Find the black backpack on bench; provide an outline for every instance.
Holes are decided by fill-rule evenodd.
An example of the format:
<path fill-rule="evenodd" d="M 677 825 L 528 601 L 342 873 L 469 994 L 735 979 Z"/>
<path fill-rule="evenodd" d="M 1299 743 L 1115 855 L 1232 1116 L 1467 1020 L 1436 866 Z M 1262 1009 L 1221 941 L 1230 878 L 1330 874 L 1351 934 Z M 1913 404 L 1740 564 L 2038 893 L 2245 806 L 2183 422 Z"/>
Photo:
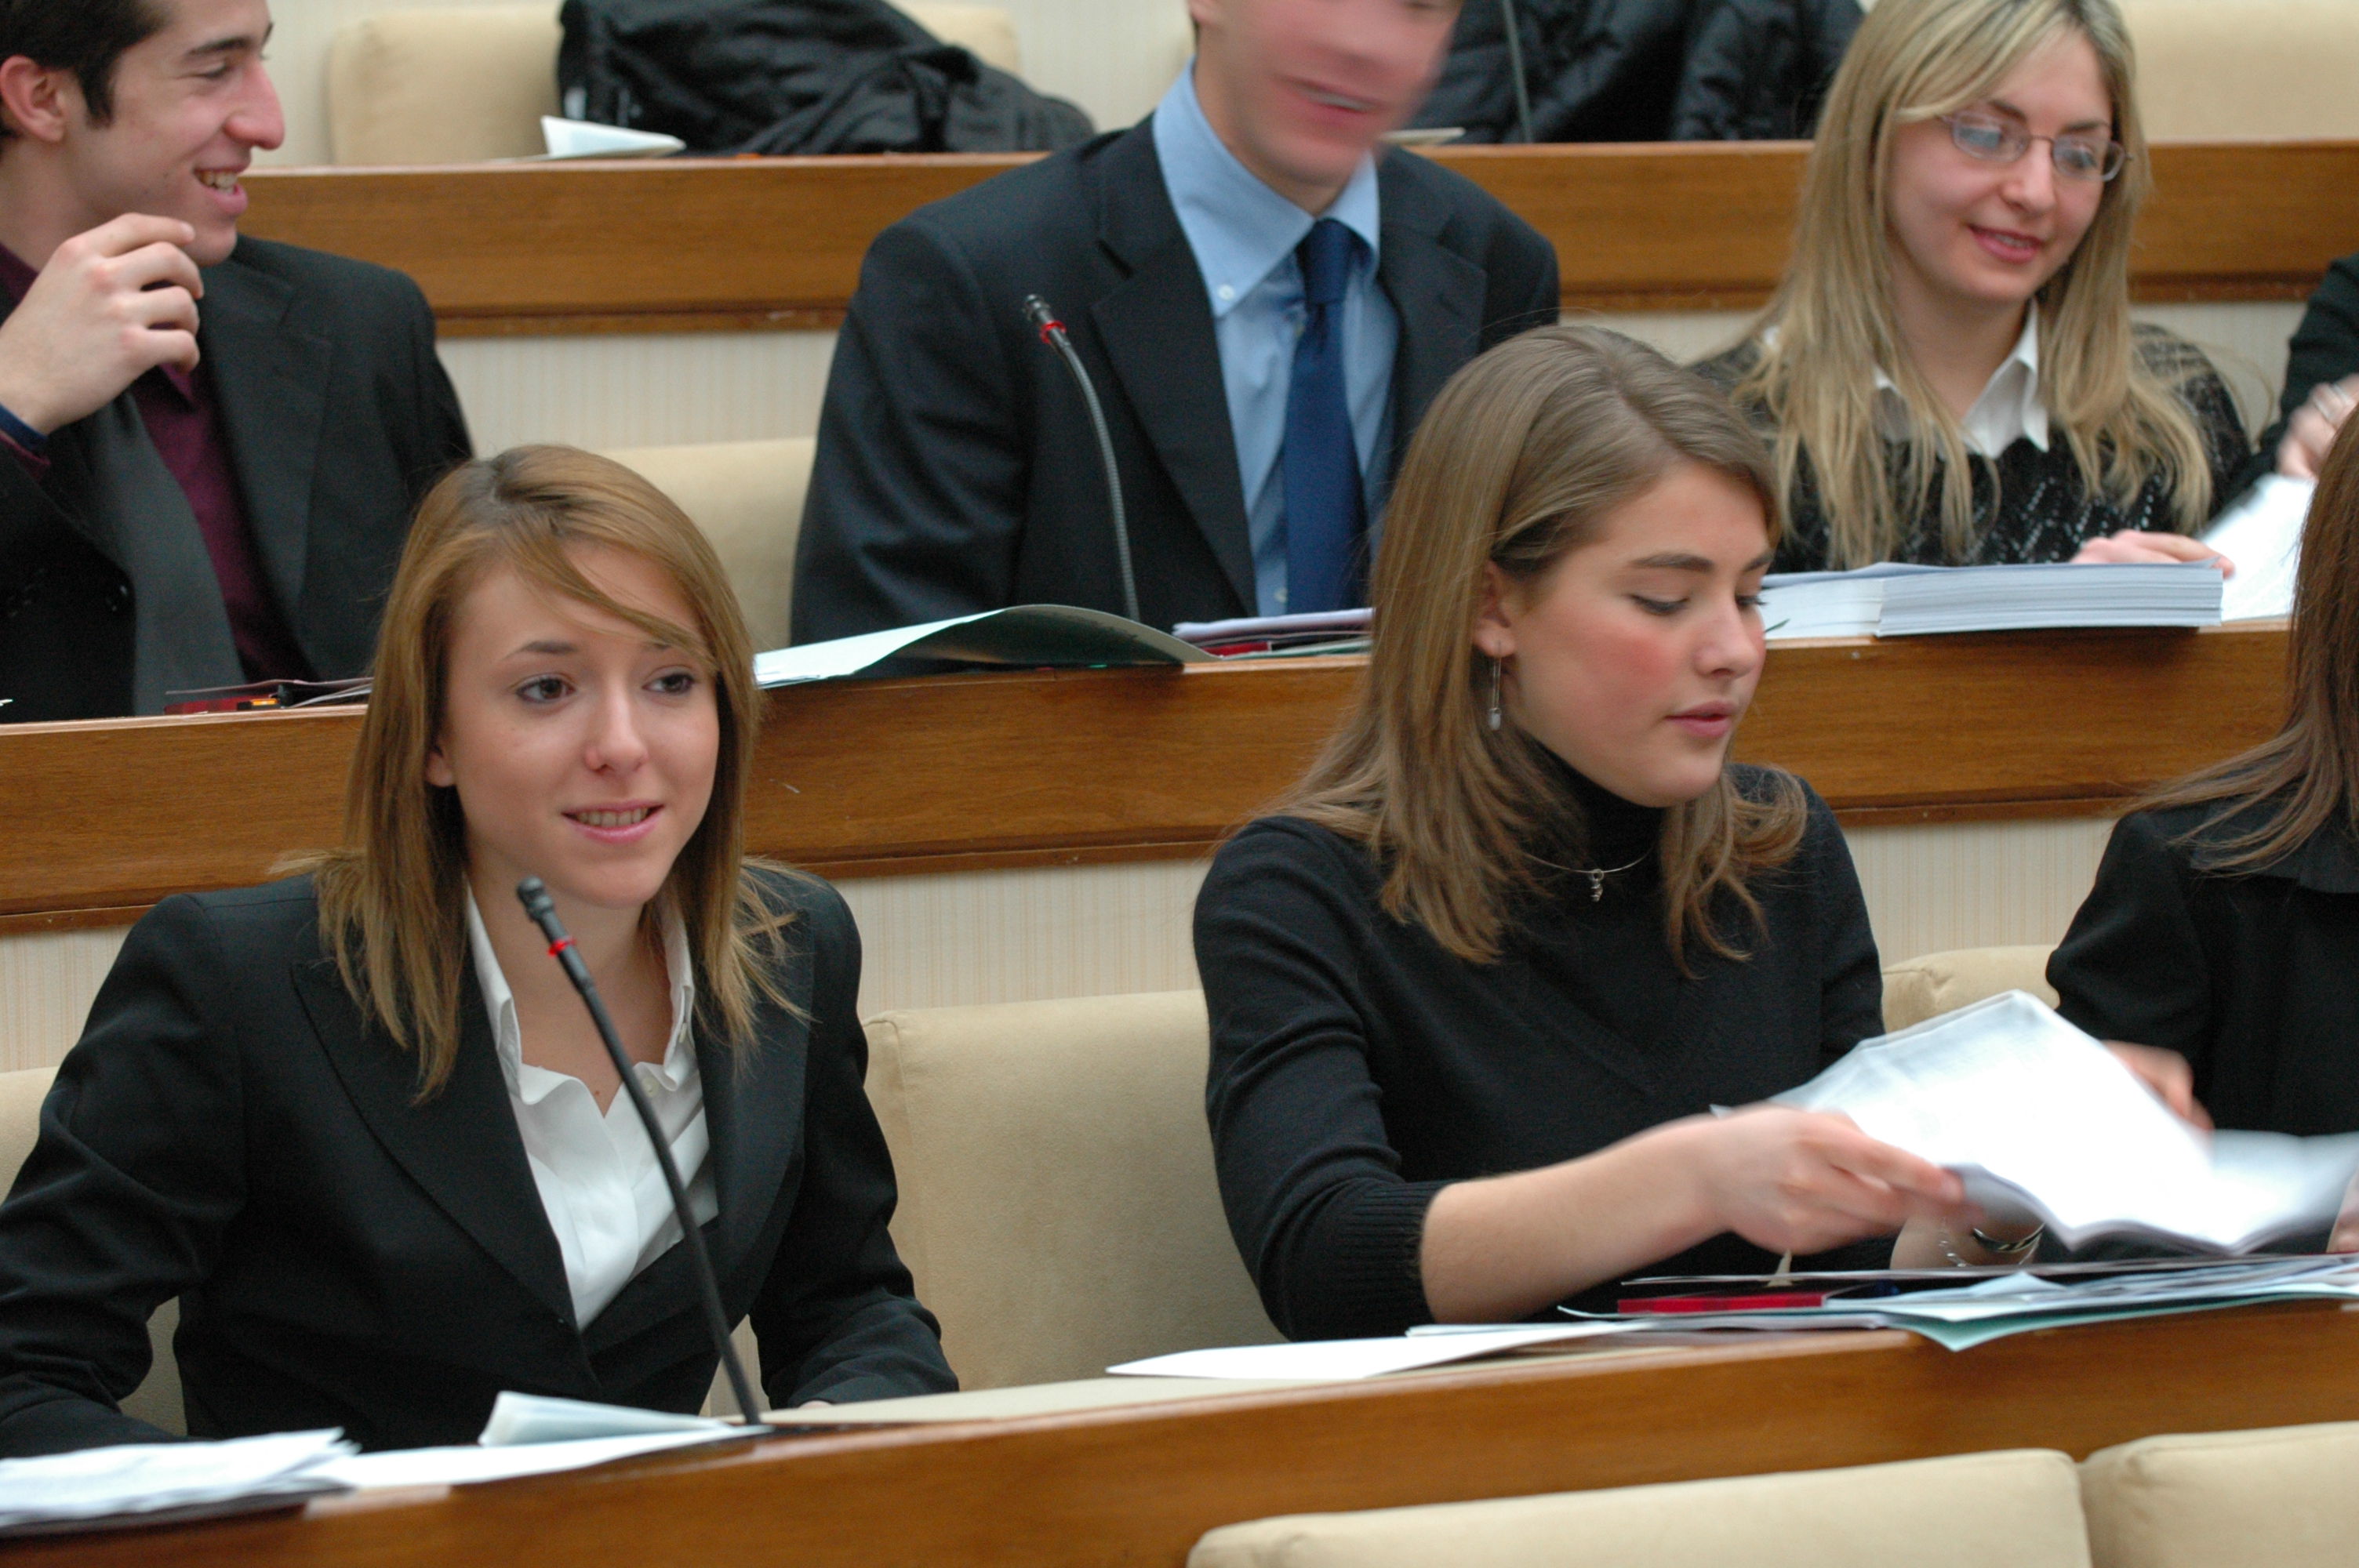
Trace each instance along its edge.
<path fill-rule="evenodd" d="M 564 0 L 558 70 L 561 103 L 568 117 L 678 136 L 696 154 L 823 154 L 1054 150 L 1082 141 L 1093 132 L 1089 117 L 1073 104 L 1037 93 L 1016 78 L 939 40 L 885 0 Z"/>

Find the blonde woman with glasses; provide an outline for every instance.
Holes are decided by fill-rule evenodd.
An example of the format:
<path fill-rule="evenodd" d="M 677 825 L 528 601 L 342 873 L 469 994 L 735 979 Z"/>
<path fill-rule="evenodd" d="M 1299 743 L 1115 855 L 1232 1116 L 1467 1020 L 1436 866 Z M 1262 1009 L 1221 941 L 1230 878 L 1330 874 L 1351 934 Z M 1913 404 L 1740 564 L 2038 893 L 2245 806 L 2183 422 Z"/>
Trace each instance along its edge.
<path fill-rule="evenodd" d="M 1882 0 L 1862 27 L 1832 83 L 1805 177 L 1793 261 L 1775 297 L 1740 346 L 1696 368 L 1730 392 L 1774 442 L 1777 486 L 1790 511 L 1780 569 L 1849 568 L 1891 559 L 1931 564 L 2219 559 L 2191 536 L 2225 499 L 2251 449 L 2239 414 L 2217 372 L 2192 344 L 2132 319 L 2126 277 L 2133 225 L 2152 181 L 2136 103 L 2132 44 L 2114 0 Z"/>

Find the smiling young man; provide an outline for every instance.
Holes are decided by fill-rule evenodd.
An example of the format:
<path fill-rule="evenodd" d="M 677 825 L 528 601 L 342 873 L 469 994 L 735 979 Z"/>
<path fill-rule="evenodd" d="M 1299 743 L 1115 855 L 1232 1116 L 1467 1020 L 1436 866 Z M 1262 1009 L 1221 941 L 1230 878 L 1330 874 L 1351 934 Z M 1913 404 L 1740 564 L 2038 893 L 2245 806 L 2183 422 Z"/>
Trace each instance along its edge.
<path fill-rule="evenodd" d="M 262 59 L 271 23 L 266 0 L 0 0 L 0 719 L 19 721 L 158 712 L 171 691 L 244 681 L 359 675 L 415 503 L 441 471 L 471 452 L 457 400 L 434 352 L 432 318 L 416 287 L 398 273 L 237 234 L 247 197 L 239 181 L 255 154 L 283 140 L 283 116 Z"/>
<path fill-rule="evenodd" d="M 1060 317 L 1101 398 L 1127 514 L 1141 618 L 1150 624 L 1361 605 L 1393 470 L 1425 406 L 1449 374 L 1483 348 L 1557 316 L 1557 262 L 1549 243 L 1466 179 L 1380 140 L 1409 119 L 1436 76 L 1458 11 L 1452 0 L 1190 0 L 1198 52 L 1148 120 L 913 213 L 872 246 L 835 354 L 799 549 L 794 611 L 796 639 L 816 641 L 1032 601 L 1123 610 L 1115 535 L 1097 439 L 1082 392 L 1026 317 L 1033 295 Z"/>

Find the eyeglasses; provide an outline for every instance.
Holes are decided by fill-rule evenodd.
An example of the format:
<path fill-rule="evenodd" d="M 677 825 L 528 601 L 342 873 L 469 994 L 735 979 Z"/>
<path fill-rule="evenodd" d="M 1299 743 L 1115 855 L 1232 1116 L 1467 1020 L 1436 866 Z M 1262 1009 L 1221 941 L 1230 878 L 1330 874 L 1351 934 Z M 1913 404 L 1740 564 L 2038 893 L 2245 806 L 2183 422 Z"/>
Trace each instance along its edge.
<path fill-rule="evenodd" d="M 2048 141 L 2053 165 L 2059 176 L 2074 180 L 2106 182 L 2117 177 L 2128 158 L 2121 144 L 2090 135 L 2070 135 L 2053 137 L 2032 135 L 2002 120 L 1971 112 L 1940 117 L 1950 130 L 1952 142 L 1959 150 L 1976 160 L 1999 165 L 2013 164 L 2025 155 L 2034 142 Z"/>

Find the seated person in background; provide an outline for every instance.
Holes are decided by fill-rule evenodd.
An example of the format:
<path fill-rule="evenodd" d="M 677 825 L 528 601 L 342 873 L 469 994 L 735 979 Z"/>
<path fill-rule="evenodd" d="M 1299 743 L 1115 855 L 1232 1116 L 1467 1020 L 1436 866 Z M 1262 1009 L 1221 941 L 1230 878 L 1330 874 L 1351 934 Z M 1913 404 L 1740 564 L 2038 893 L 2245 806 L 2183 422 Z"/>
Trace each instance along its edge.
<path fill-rule="evenodd" d="M 1639 1272 L 1769 1272 L 1780 1255 L 1846 1250 L 1836 1266 L 1880 1267 L 1905 1221 L 1925 1219 L 1911 1261 L 1985 1260 L 1955 1175 L 1868 1138 L 1844 1119 L 1756 1104 L 1807 1080 L 1881 1026 L 1878 958 L 1844 839 L 1825 805 L 1798 778 L 1727 761 L 1765 659 L 1757 589 L 1777 539 L 1767 451 L 1724 399 L 1648 349 L 1592 328 L 1529 332 L 1468 365 L 1440 394 L 1405 460 L 1376 575 L 1375 650 L 1358 704 L 1298 791 L 1222 849 L 1196 905 L 1196 946 L 1213 1031 L 1207 1107 L 1231 1228 L 1275 1323 L 1292 1338 L 1389 1335 L 1423 1322 L 1516 1320 L 1562 1301 L 1611 1310 L 1614 1281 Z"/>
<path fill-rule="evenodd" d="M 2333 262 L 2309 304 L 2289 345 L 2288 370 L 2278 421 L 2261 437 L 2250 480 L 2270 470 L 2293 478 L 2315 480 L 2338 431 L 2359 399 L 2359 253 Z"/>
<path fill-rule="evenodd" d="M 1026 297 L 1038 294 L 1059 312 L 1102 400 L 1128 511 L 1140 614 L 1150 624 L 1358 606 L 1397 453 L 1447 374 L 1488 344 L 1557 316 L 1558 271 L 1548 242 L 1465 178 L 1377 140 L 1413 114 L 1438 70 L 1458 6 L 1453 0 L 1190 0 L 1199 51 L 1147 121 L 920 210 L 877 238 L 835 350 L 799 549 L 792 619 L 797 641 L 813 642 L 1033 601 L 1124 610 L 1106 482 L 1087 407 L 1069 372 L 1026 319 Z"/>
<path fill-rule="evenodd" d="M 2251 448 L 2225 384 L 2191 344 L 2132 320 L 2126 273 L 2133 226 L 2150 178 L 2132 80 L 2128 38 L 2113 0 L 1886 0 L 1870 10 L 1833 81 L 1808 165 L 1792 262 L 1778 292 L 1743 345 L 1697 368 L 1732 393 L 1772 438 L 1789 517 L 1778 569 L 1851 568 L 1887 560 L 1951 564 L 2218 558 L 2189 535 L 2226 502 Z"/>
<path fill-rule="evenodd" d="M 2100 1038 L 2136 1042 L 2179 1054 L 2191 1065 L 2192 1087 L 2219 1127 L 2313 1135 L 2359 1131 L 2359 421 L 2346 421 L 2328 455 L 2305 529 L 2290 633 L 2291 715 L 2273 740 L 2168 788 L 2116 824 L 2091 891 L 2047 968 L 2065 1018 Z M 2348 1210 L 2332 1240 L 2334 1250 L 2359 1250 L 2359 1216 Z"/>
<path fill-rule="evenodd" d="M 284 136 L 280 107 L 261 59 L 271 19 L 261 0 L 0 0 L 0 719 L 18 721 L 159 712 L 169 691 L 258 680 L 362 675 L 409 517 L 433 480 L 471 450 L 456 398 L 435 353 L 433 319 L 412 282 L 375 266 L 238 236 L 242 170 Z"/>
<path fill-rule="evenodd" d="M 471 1442 L 503 1389 L 688 1412 L 700 1407 L 717 1362 L 661 1173 L 586 1011 L 513 892 L 524 875 L 543 877 L 602 991 L 704 1225 L 726 1314 L 751 1318 L 762 1346 L 761 1384 L 776 1406 L 942 1390 L 954 1381 L 886 1231 L 896 1184 L 864 1087 L 857 935 L 842 900 L 821 881 L 745 860 L 742 813 L 761 707 L 741 612 L 705 536 L 651 485 L 614 463 L 566 448 L 525 448 L 454 471 L 428 496 L 390 593 L 347 800 L 347 843 L 295 881 L 165 901 L 135 927 L 42 1110 L 38 1139 L 0 1216 L 0 1455 L 154 1439 L 115 1407 L 148 1367 L 147 1317 L 166 1299 L 183 1302 L 176 1349 L 194 1436 L 339 1426 L 367 1448 Z"/>

